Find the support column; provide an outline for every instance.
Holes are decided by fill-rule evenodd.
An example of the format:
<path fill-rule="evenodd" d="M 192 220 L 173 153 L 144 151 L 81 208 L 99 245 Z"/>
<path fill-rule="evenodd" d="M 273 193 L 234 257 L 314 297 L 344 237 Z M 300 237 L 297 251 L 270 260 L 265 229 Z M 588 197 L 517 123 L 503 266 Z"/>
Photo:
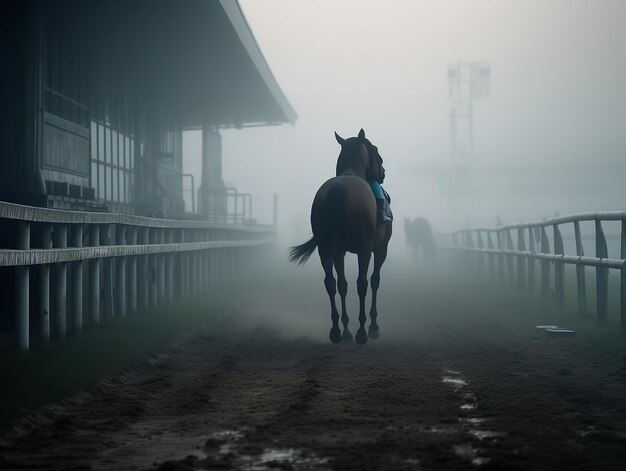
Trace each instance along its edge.
<path fill-rule="evenodd" d="M 66 322 L 67 320 L 67 262 L 53 264 L 51 290 L 53 298 L 53 304 L 52 315 L 55 333 L 58 338 L 65 338 L 67 330 Z M 64 224 L 56 224 L 54 227 L 53 248 L 67 248 L 67 226 Z"/>
<path fill-rule="evenodd" d="M 126 273 L 126 256 L 116 257 L 115 262 L 115 307 L 116 315 L 121 316 L 125 316 L 127 312 L 126 291 L 126 281 L 125 277 Z M 116 245 L 126 245 L 126 226 L 119 224 L 116 227 Z"/>
<path fill-rule="evenodd" d="M 90 325 L 96 325 L 100 323 L 100 259 L 94 259 L 89 262 L 89 280 L 90 302 Z M 89 245 L 92 247 L 100 247 L 100 226 L 97 224 L 92 224 L 89 228 Z"/>
<path fill-rule="evenodd" d="M 83 312 L 83 260 L 71 262 L 71 278 L 70 287 L 72 328 L 73 332 L 78 332 L 82 331 L 83 320 L 82 316 Z M 71 226 L 70 239 L 70 247 L 82 247 L 83 239 L 83 224 L 76 224 Z"/>
<path fill-rule="evenodd" d="M 17 344 L 19 349 L 28 351 L 30 338 L 29 327 L 29 265 L 15 266 L 16 312 L 16 324 Z M 17 249 L 26 250 L 30 249 L 30 223 L 25 221 L 19 221 L 17 224 L 17 238 L 16 242 Z"/>

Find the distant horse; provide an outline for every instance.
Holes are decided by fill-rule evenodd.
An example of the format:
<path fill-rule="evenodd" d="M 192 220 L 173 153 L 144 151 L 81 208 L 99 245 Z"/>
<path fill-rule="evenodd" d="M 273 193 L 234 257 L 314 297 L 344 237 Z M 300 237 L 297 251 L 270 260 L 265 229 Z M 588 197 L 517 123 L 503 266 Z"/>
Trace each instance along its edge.
<path fill-rule="evenodd" d="M 420 217 L 415 219 L 405 218 L 404 222 L 406 241 L 407 245 L 414 249 L 415 257 L 417 259 L 418 250 L 421 246 L 425 262 L 429 264 L 433 264 L 435 259 L 436 247 L 436 243 L 431 226 L 427 219 Z"/>
<path fill-rule="evenodd" d="M 359 328 L 356 334 L 356 343 L 361 344 L 367 343 L 368 335 L 365 331 L 365 299 L 367 291 L 367 274 L 372 252 L 374 256 L 374 269 L 371 277 L 372 297 L 370 315 L 369 335 L 373 340 L 379 337 L 379 327 L 377 323 L 377 292 L 380 282 L 380 269 L 387 256 L 387 248 L 392 232 L 392 223 L 377 226 L 377 204 L 370 185 L 375 181 L 382 183 L 385 173 L 381 158 L 376 147 L 366 137 L 362 128 L 357 137 L 343 139 L 335 132 L 335 138 L 342 148 L 337 161 L 336 176 L 325 182 L 319 189 L 314 199 L 311 211 L 312 238 L 304 244 L 290 248 L 290 260 L 299 264 L 305 263 L 317 246 L 325 276 L 324 283 L 330 299 L 332 327 L 329 336 L 331 342 L 338 343 L 342 340 L 342 334 L 338 325 L 339 316 L 335 302 L 335 295 L 338 289 L 341 299 L 343 333 L 343 340 L 348 342 L 353 338 L 348 328 L 349 318 L 346 311 L 347 282 L 344 271 L 344 258 L 347 251 L 358 255 L 358 269 L 357 290 L 359 298 Z M 333 274 L 333 263 L 338 277 L 336 284 Z"/>

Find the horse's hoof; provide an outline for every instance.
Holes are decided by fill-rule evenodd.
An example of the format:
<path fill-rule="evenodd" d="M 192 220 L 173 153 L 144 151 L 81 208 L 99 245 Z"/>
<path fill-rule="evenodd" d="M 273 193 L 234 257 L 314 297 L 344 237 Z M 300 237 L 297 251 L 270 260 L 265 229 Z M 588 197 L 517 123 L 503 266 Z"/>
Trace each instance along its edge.
<path fill-rule="evenodd" d="M 362 345 L 366 343 L 368 339 L 368 337 L 364 329 L 363 330 L 362 328 L 357 331 L 355 339 L 357 344 Z"/>
<path fill-rule="evenodd" d="M 380 331 L 378 326 L 372 327 L 374 326 L 370 326 L 368 330 L 368 332 L 369 338 L 374 339 L 372 340 L 378 339 L 380 335 Z"/>
<path fill-rule="evenodd" d="M 353 341 L 353 336 L 350 331 L 346 328 L 343 332 L 343 342 L 345 343 L 349 343 Z"/>
<path fill-rule="evenodd" d="M 342 335 L 340 329 L 337 327 L 332 327 L 329 334 L 329 339 L 334 343 L 336 344 L 341 342 L 342 340 Z"/>

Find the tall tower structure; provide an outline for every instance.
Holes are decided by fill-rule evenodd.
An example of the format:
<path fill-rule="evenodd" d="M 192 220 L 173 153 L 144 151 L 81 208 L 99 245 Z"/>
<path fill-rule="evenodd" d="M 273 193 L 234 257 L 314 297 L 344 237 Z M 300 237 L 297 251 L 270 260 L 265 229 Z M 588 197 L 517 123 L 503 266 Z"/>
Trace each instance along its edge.
<path fill-rule="evenodd" d="M 470 167 L 474 159 L 474 103 L 486 97 L 489 93 L 491 70 L 489 63 L 485 62 L 458 62 L 448 65 L 448 91 L 450 102 L 450 115 L 451 148 L 452 166 L 457 167 Z"/>

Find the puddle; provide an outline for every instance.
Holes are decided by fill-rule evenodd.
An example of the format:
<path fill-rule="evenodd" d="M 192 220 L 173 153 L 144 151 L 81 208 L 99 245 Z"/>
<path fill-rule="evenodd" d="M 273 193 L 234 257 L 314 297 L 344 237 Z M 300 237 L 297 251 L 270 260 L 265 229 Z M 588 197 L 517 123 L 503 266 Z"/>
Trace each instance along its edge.
<path fill-rule="evenodd" d="M 457 428 L 453 427 L 428 427 L 430 428 L 425 428 L 421 429 L 421 431 L 429 433 L 438 434 L 455 434 L 460 432 L 461 431 Z"/>
<path fill-rule="evenodd" d="M 448 376 L 443 376 L 442 381 L 442 382 L 446 384 L 450 384 L 456 387 L 456 388 L 460 388 L 465 386 L 468 384 L 465 380 Z"/>
<path fill-rule="evenodd" d="M 488 439 L 493 438 L 500 436 L 501 436 L 501 433 L 487 430 L 470 430 L 469 433 L 476 438 L 480 440 Z"/>
<path fill-rule="evenodd" d="M 453 386 L 455 393 L 465 402 L 458 407 L 463 411 L 475 411 L 478 407 L 478 402 L 476 397 L 470 390 L 468 382 L 463 378 L 463 374 L 459 371 L 451 369 L 445 369 L 442 378 L 442 383 Z M 503 434 L 490 430 L 481 430 L 480 428 L 490 419 L 473 416 L 469 417 L 460 417 L 459 420 L 463 425 L 461 430 L 456 429 L 456 433 L 464 433 L 466 437 L 481 441 L 495 438 Z M 453 451 L 456 455 L 468 460 L 472 465 L 477 467 L 485 465 L 490 462 L 490 458 L 485 455 L 487 451 L 473 446 L 469 444 L 457 445 L 453 447 Z M 453 433 L 448 429 L 439 429 L 433 428 L 428 431 L 435 433 Z"/>
<path fill-rule="evenodd" d="M 209 439 L 229 441 L 236 441 L 243 437 L 243 432 L 235 430 L 223 430 L 225 431 L 220 431 L 212 433 L 209 437 Z"/>
<path fill-rule="evenodd" d="M 297 469 L 302 470 L 315 469 L 319 470 L 320 466 L 327 463 L 329 459 L 321 458 L 311 452 L 289 448 L 267 448 L 259 455 L 243 455 L 236 459 L 238 465 L 243 468 L 254 471 L 262 471 L 274 469 Z"/>
<path fill-rule="evenodd" d="M 187 455 L 185 464 L 194 469 L 201 469 L 217 467 L 225 467 L 229 469 L 244 469 L 254 471 L 263 471 L 277 469 L 321 470 L 329 459 L 319 457 L 312 452 L 305 450 L 289 448 L 258 448 L 251 452 L 251 447 L 245 444 L 243 431 L 226 430 L 213 433 L 209 435 L 202 449 L 195 450 Z"/>
<path fill-rule="evenodd" d="M 479 450 L 468 445 L 456 445 L 453 449 L 454 453 L 458 456 L 465 459 L 469 460 L 474 466 L 481 466 L 489 463 L 490 459 L 486 457 L 479 456 Z"/>
<path fill-rule="evenodd" d="M 478 425 L 488 420 L 485 418 L 473 417 L 469 417 L 467 418 L 462 418 L 461 420 L 470 424 L 474 425 Z"/>

